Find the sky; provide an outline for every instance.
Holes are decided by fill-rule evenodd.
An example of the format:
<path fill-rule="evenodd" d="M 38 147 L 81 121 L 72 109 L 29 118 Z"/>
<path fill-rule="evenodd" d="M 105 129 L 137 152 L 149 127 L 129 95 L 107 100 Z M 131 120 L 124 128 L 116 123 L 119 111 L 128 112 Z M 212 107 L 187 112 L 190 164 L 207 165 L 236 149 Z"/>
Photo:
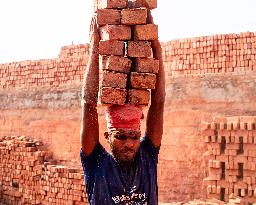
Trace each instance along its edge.
<path fill-rule="evenodd" d="M 93 0 L 0 0 L 0 63 L 7 63 L 17 61 L 53 58 L 57 58 L 62 46 L 74 44 L 83 44 L 88 42 L 88 35 L 90 19 L 93 11 Z M 174 39 L 187 38 L 217 34 L 233 33 L 237 33 L 249 31 L 256 31 L 256 0 L 158 0 L 158 8 L 152 11 L 155 23 L 159 25 L 159 37 L 160 41 L 169 41 Z"/>

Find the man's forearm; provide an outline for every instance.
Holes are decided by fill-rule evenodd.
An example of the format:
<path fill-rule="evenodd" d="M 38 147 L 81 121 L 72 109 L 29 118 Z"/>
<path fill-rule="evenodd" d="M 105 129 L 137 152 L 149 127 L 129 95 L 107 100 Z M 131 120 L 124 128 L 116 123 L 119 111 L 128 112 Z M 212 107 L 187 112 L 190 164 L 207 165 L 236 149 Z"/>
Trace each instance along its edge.
<path fill-rule="evenodd" d="M 160 67 L 158 75 L 156 82 L 156 89 L 151 91 L 151 106 L 153 105 L 154 107 L 157 103 L 158 104 L 164 103 L 165 99 L 165 75 L 164 66 L 162 58 L 162 51 L 160 48 L 155 57 L 157 59 L 159 59 L 159 67 Z"/>
<path fill-rule="evenodd" d="M 148 111 L 146 126 L 146 135 L 150 138 L 154 145 L 156 147 L 160 146 L 163 133 L 164 110 L 165 94 L 165 74 L 162 55 L 162 50 L 159 41 L 155 42 L 153 42 L 155 50 L 154 51 L 154 57 L 159 60 L 159 73 L 157 74 L 156 89 L 151 91 L 151 104 Z"/>
<path fill-rule="evenodd" d="M 83 102 L 81 103 L 90 104 L 97 104 L 98 95 L 99 83 L 99 69 L 98 64 L 99 62 L 98 55 L 92 52 L 89 57 L 88 63 L 84 77 L 84 79 L 82 93 Z"/>
<path fill-rule="evenodd" d="M 82 117 L 80 137 L 82 148 L 84 152 L 88 155 L 92 152 L 94 148 L 97 144 L 99 140 L 99 127 L 98 120 L 97 105 L 99 81 L 99 73 L 98 58 L 98 54 L 93 52 L 91 52 L 86 70 L 84 77 L 83 87 L 82 92 Z"/>

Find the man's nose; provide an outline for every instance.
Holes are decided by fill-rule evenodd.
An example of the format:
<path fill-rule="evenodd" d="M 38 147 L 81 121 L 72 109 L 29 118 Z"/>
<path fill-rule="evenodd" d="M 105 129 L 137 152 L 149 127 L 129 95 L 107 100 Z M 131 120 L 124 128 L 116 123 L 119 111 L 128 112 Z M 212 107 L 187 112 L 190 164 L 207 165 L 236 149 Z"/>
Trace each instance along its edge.
<path fill-rule="evenodd" d="M 133 148 L 134 146 L 134 140 L 128 138 L 127 140 L 126 138 L 125 145 L 125 146 L 129 148 Z"/>

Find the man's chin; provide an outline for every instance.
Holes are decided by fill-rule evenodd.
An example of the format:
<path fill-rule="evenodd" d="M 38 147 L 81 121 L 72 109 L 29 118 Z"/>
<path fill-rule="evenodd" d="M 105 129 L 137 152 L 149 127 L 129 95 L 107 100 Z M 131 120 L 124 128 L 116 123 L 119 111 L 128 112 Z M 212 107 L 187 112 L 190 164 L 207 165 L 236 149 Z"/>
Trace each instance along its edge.
<path fill-rule="evenodd" d="M 122 158 L 120 159 L 119 157 L 118 163 L 122 166 L 127 166 L 132 164 L 134 160 L 134 158 Z"/>

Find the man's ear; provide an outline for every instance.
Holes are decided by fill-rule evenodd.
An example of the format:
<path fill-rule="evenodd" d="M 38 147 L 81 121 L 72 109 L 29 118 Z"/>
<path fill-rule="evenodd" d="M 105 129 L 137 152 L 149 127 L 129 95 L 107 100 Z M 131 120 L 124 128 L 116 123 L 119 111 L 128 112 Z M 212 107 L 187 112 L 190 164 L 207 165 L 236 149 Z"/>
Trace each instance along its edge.
<path fill-rule="evenodd" d="M 109 133 L 108 132 L 104 132 L 104 136 L 107 141 L 109 141 L 110 137 L 109 139 Z"/>

